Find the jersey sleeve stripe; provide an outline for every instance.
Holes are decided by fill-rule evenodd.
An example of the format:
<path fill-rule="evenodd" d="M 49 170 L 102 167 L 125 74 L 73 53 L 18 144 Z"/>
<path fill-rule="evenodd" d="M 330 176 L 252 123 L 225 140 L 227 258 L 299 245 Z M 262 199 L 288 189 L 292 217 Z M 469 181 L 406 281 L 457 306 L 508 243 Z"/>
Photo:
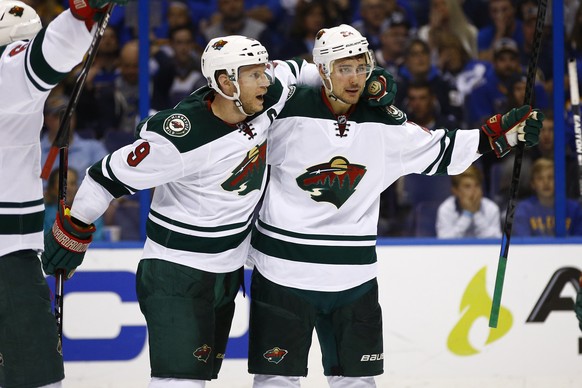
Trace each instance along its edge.
<path fill-rule="evenodd" d="M 44 214 L 44 210 L 38 212 L 26 214 L 20 214 L 0 215 L 0 234 L 6 235 L 25 234 L 37 233 L 43 230 Z"/>
<path fill-rule="evenodd" d="M 42 29 L 37 35 L 27 49 L 27 57 L 26 66 L 27 74 L 32 83 L 40 90 L 49 89 L 55 85 L 65 77 L 67 73 L 58 72 L 51 67 L 46 60 L 42 52 L 42 45 L 46 29 Z"/>
<path fill-rule="evenodd" d="M 447 169 L 451 161 L 453 149 L 454 149 L 455 139 L 457 131 L 446 131 L 445 135 L 440 139 L 440 150 L 438 155 L 436 159 L 421 173 L 424 175 L 438 175 L 447 174 Z M 437 166 L 436 171 L 434 171 L 435 166 Z"/>
<path fill-rule="evenodd" d="M 0 202 L 0 208 L 24 208 L 33 207 L 44 204 L 44 199 L 40 199 L 38 200 L 31 201 L 25 202 Z"/>
<path fill-rule="evenodd" d="M 102 164 L 107 162 L 104 160 L 96 163 L 90 167 L 89 172 L 89 176 L 95 180 L 99 184 L 107 190 L 110 194 L 116 198 L 118 198 L 124 195 L 131 195 L 132 193 L 128 188 L 119 181 L 115 181 L 103 175 Z M 111 155 L 109 155 L 105 158 L 110 159 Z"/>
<path fill-rule="evenodd" d="M 291 71 L 295 77 L 296 78 L 298 78 L 299 72 L 299 66 L 297 60 L 286 60 L 285 63 L 287 63 L 289 66 Z"/>

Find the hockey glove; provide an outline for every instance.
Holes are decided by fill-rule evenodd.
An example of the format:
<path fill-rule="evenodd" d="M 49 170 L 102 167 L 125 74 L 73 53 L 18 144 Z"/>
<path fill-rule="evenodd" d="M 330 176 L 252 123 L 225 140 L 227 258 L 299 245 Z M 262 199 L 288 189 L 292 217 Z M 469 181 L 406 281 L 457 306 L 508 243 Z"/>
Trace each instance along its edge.
<path fill-rule="evenodd" d="M 384 106 L 389 106 L 393 103 L 397 90 L 397 86 L 391 74 L 381 67 L 375 67 L 366 83 L 362 98 L 366 100 L 367 104 L 373 107 Z"/>
<path fill-rule="evenodd" d="M 574 306 L 574 310 L 579 321 L 579 326 L 581 331 L 582 329 L 582 273 L 579 280 L 580 284 L 580 287 L 577 294 L 576 302 Z"/>
<path fill-rule="evenodd" d="M 95 226 L 92 224 L 88 226 L 81 226 L 73 222 L 70 216 L 70 209 L 61 201 L 55 222 L 51 230 L 45 232 L 45 248 L 41 258 L 45 273 L 49 275 L 54 275 L 57 270 L 64 270 L 66 279 L 70 278 L 73 274 L 76 267 L 82 263 L 85 253 L 92 239 L 92 235 L 95 231 Z"/>
<path fill-rule="evenodd" d="M 110 3 L 125 5 L 128 0 L 69 0 L 69 7 L 72 13 L 77 19 L 85 21 L 85 24 L 90 32 L 95 22 L 98 22 L 107 11 Z"/>
<path fill-rule="evenodd" d="M 525 147 L 532 147 L 538 143 L 540 131 L 542 127 L 544 116 L 538 109 L 532 109 L 528 104 L 524 106 L 512 109 L 504 115 L 497 114 L 488 119 L 481 129 L 488 137 L 491 147 L 499 159 L 507 154 L 511 148 L 517 145 L 518 141 L 525 142 Z"/>

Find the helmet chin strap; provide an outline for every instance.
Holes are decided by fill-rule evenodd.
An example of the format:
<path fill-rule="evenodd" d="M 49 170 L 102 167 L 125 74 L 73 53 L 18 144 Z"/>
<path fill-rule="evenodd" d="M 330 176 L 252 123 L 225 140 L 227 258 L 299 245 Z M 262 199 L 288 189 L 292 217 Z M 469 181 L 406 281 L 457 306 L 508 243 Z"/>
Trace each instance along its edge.
<path fill-rule="evenodd" d="M 326 90 L 327 94 L 328 97 L 333 100 L 341 103 L 347 105 L 351 105 L 351 104 L 344 101 L 338 97 L 333 93 L 333 85 L 329 76 L 327 74 L 323 83 L 324 86 Z M 329 83 L 329 88 L 328 86 Z"/>
<path fill-rule="evenodd" d="M 240 97 L 240 89 L 237 81 L 232 81 L 236 89 L 232 97 L 227 95 L 219 88 L 216 90 L 220 95 L 229 100 L 233 101 L 235 105 L 239 110 L 241 113 L 247 116 L 251 116 L 254 114 L 250 114 L 246 112 L 245 112 L 241 101 L 239 97 Z"/>

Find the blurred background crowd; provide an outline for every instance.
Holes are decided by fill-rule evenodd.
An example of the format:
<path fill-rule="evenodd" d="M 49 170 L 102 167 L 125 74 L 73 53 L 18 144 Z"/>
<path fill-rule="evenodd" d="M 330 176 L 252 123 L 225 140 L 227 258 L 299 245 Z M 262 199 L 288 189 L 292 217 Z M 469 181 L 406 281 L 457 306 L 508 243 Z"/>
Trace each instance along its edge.
<path fill-rule="evenodd" d="M 214 37 L 235 34 L 256 38 L 267 47 L 271 59 L 286 59 L 297 56 L 310 60 L 315 35 L 320 29 L 344 23 L 351 24 L 367 37 L 378 64 L 392 73 L 399 87 L 395 105 L 407 113 L 409 119 L 430 130 L 437 128 L 478 128 L 489 116 L 523 105 L 525 90 L 525 74 L 530 56 L 538 9 L 536 0 L 162 0 L 150 0 L 149 106 L 154 111 L 170 108 L 194 90 L 206 84 L 200 68 L 200 55 L 207 42 Z M 507 204 L 513 161 L 511 156 L 498 161 L 492 153 L 479 159 L 470 170 L 458 177 L 409 175 L 400 179 L 382 194 L 378 230 L 380 236 L 411 236 L 452 238 L 469 237 L 499 237 Z M 75 130 L 70 142 L 69 163 L 74 175 L 68 197 L 71 202 L 76 183 L 81 183 L 87 167 L 121 146 L 131 143 L 139 116 L 139 79 L 137 27 L 138 5 L 137 1 L 115 9 L 104 35 L 71 124 Z M 533 104 L 547 115 L 539 145 L 525 151 L 515 222 L 515 235 L 548 236 L 554 235 L 554 119 L 564 117 L 566 124 L 566 162 L 567 230 L 569 235 L 582 235 L 582 221 L 573 125 L 567 76 L 562 80 L 553 80 L 551 7 L 549 5 L 538 63 Z M 130 197 L 114 201 L 100 223 L 100 229 L 117 233 L 98 233 L 95 238 L 139 240 L 139 201 Z M 66 105 L 77 76 L 74 70 L 68 79 L 53 91 L 45 106 L 45 128 L 42 135 L 43 162 L 58 129 L 59 115 Z M 563 0 L 565 50 L 578 58 L 578 78 L 582 79 L 582 0 Z M 46 25 L 67 6 L 68 0 L 23 0 L 36 9 Z M 554 112 L 552 102 L 554 82 L 564 83 L 566 105 L 563 111 Z M 54 189 L 47 183 L 46 193 L 47 209 L 55 200 Z"/>

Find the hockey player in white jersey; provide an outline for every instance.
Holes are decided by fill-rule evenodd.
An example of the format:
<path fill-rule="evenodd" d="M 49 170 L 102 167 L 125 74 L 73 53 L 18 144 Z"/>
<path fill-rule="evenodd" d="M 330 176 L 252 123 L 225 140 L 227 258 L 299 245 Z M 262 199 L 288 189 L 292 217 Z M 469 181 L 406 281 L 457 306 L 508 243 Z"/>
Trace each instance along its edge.
<path fill-rule="evenodd" d="M 40 135 L 43 119 L 43 106 L 50 91 L 75 66 L 82 61 L 95 32 L 95 19 L 105 11 L 108 1 L 88 0 L 70 1 L 70 7 L 44 28 L 34 9 L 22 2 L 0 0 L 0 139 L 0 180 L 3 186 L 0 192 L 0 388 L 29 387 L 60 387 L 64 377 L 63 360 L 57 334 L 55 318 L 51 313 L 49 290 L 42 272 L 37 252 L 43 249 L 43 222 L 44 212 L 42 182 L 40 178 Z M 109 1 L 112 3 L 125 3 L 125 1 Z"/>
<path fill-rule="evenodd" d="M 253 387 L 300 387 L 300 376 L 306 376 L 308 355 L 314 326 L 322 349 L 324 372 L 331 388 L 375 387 L 374 376 L 383 373 L 382 314 L 378 301 L 376 245 L 380 193 L 400 177 L 412 173 L 432 175 L 461 173 L 483 153 L 494 150 L 500 157 L 517 144 L 518 138 L 529 146 L 537 143 L 543 115 L 527 106 L 491 118 L 481 129 L 429 131 L 407 120 L 405 114 L 393 106 L 383 109 L 370 107 L 359 99 L 374 64 L 367 40 L 349 25 L 320 30 L 315 40 L 312 57 L 319 68 L 324 87 L 318 88 L 297 87 L 276 119 L 268 134 L 270 179 L 253 236 L 250 254 L 255 266 L 252 279 L 249 344 L 249 372 L 255 374 Z"/>
<path fill-rule="evenodd" d="M 104 213 L 113 198 L 145 189 L 155 187 L 146 227 L 147 237 L 137 272 L 137 295 L 148 326 L 151 375 L 150 387 L 203 387 L 207 380 L 216 379 L 223 359 L 235 307 L 234 300 L 242 281 L 244 264 L 248 256 L 253 213 L 265 186 L 267 128 L 282 109 L 290 91 L 288 84 L 300 81 L 313 85 L 320 84 L 317 68 L 302 61 L 279 62 L 275 72 L 265 47 L 258 41 L 241 36 L 228 36 L 211 40 L 202 54 L 202 71 L 209 85 L 196 91 L 172 109 L 162 111 L 146 119 L 138 125 L 135 142 L 112 153 L 90 168 L 76 195 L 71 210 L 62 208 L 51 233 L 47 234 L 42 264 L 49 275 L 62 268 L 69 274 L 81 263 L 93 230 L 91 224 Z"/>

